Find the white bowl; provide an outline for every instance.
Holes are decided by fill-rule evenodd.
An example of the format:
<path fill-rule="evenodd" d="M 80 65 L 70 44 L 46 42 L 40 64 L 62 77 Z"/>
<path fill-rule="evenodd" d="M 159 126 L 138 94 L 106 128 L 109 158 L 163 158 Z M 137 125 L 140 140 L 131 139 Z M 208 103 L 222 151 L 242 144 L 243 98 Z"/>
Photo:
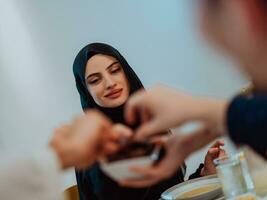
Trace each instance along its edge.
<path fill-rule="evenodd" d="M 141 175 L 133 172 L 129 169 L 134 166 L 143 167 L 148 167 L 154 164 L 158 161 L 163 157 L 165 153 L 165 149 L 162 145 L 158 145 L 147 143 L 134 143 L 125 148 L 116 154 L 118 155 L 112 155 L 101 161 L 100 162 L 100 166 L 103 172 L 110 177 L 115 180 L 119 180 L 126 179 L 130 178 L 133 179 L 141 178 Z"/>
<path fill-rule="evenodd" d="M 100 166 L 103 172 L 110 177 L 115 180 L 120 180 L 128 178 L 141 178 L 141 175 L 130 171 L 130 168 L 133 166 L 147 167 L 153 164 L 153 159 L 151 159 L 151 156 L 145 156 L 143 157 L 133 158 L 116 161 L 107 163 L 105 162 L 100 162 Z"/>

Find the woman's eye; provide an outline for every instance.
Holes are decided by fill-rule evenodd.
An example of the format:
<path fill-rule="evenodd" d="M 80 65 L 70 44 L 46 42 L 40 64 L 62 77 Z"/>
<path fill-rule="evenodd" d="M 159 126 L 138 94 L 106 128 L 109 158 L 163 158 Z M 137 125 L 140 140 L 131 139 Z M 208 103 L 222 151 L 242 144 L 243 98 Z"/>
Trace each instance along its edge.
<path fill-rule="evenodd" d="M 116 68 L 115 68 L 111 70 L 112 75 L 114 73 L 116 73 L 118 72 L 122 69 L 120 67 Z"/>
<path fill-rule="evenodd" d="M 90 81 L 89 79 L 88 84 L 92 84 L 90 85 L 98 83 L 100 79 L 93 79 L 91 80 Z"/>

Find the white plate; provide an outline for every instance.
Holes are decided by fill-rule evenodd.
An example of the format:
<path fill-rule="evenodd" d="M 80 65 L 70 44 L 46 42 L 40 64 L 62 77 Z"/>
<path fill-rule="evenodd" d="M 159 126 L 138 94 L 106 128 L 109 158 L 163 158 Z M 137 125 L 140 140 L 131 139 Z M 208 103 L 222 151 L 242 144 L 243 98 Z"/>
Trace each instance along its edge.
<path fill-rule="evenodd" d="M 192 179 L 192 180 L 181 183 L 170 188 L 163 193 L 162 192 L 161 198 L 165 200 L 209 200 L 214 199 L 219 196 L 222 195 L 221 185 L 219 180 L 216 176 L 212 175 L 214 176 L 209 176 L 196 179 Z M 200 188 L 204 186 L 208 186 L 211 185 L 215 185 L 219 186 L 215 189 L 211 191 L 202 193 L 198 195 L 188 198 L 180 198 L 178 197 L 182 195 L 186 192 L 188 192 L 195 189 Z"/>
<path fill-rule="evenodd" d="M 250 199 L 260 200 L 260 198 L 256 196 L 254 195 L 256 194 L 250 193 L 245 193 L 247 194 L 240 195 L 236 197 L 229 199 L 230 200 L 240 200 L 238 199 L 242 200 L 240 199 L 245 199 L 245 197 L 249 198 L 250 196 Z"/>

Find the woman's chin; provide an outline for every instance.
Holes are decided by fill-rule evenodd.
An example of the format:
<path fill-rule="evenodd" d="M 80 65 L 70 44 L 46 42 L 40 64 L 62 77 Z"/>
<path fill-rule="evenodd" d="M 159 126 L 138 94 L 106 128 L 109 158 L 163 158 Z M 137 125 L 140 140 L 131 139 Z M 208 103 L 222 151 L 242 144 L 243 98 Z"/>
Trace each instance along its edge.
<path fill-rule="evenodd" d="M 118 107 L 122 105 L 127 101 L 123 99 L 116 99 L 114 100 L 107 105 L 107 107 L 111 108 Z"/>

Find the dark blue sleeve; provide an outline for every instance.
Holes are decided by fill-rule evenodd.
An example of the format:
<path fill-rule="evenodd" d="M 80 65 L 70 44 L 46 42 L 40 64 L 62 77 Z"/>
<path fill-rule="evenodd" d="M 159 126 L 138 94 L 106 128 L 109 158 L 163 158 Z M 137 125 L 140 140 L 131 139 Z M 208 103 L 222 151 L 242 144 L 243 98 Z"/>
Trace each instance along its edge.
<path fill-rule="evenodd" d="M 98 200 L 98 199 L 94 193 L 92 187 L 92 185 L 90 181 L 89 177 L 87 177 L 85 172 L 83 171 L 81 171 L 75 170 L 76 176 L 77 184 L 80 200 Z"/>
<path fill-rule="evenodd" d="M 252 148 L 266 157 L 267 143 L 267 95 L 255 95 L 250 97 L 240 96 L 236 97 L 231 103 L 228 109 L 227 118 L 227 125 L 229 134 L 232 139 L 235 143 L 246 144 L 252 147 Z"/>

